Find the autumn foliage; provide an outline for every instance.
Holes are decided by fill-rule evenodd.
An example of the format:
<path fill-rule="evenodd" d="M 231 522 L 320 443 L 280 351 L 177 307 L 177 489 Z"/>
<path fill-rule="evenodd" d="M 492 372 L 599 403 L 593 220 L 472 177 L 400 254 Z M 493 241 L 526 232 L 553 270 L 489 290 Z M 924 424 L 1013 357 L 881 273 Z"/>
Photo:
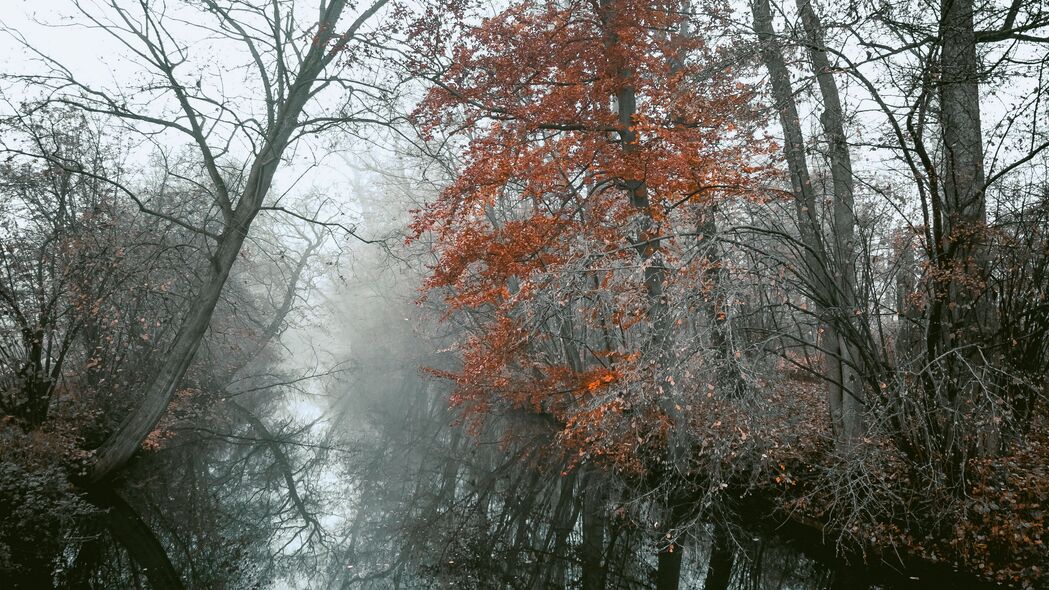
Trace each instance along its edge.
<path fill-rule="evenodd" d="M 413 226 L 416 237 L 432 231 L 438 261 L 425 287 L 444 298 L 450 313 L 469 318 L 473 333 L 461 343 L 463 369 L 447 375 L 456 385 L 452 400 L 476 420 L 522 410 L 551 418 L 571 455 L 610 455 L 618 466 L 639 469 L 637 446 L 663 446 L 673 420 L 666 410 L 668 397 L 679 396 L 673 374 L 654 360 L 671 348 L 682 323 L 671 317 L 665 302 L 672 299 L 689 305 L 689 294 L 700 289 L 708 259 L 695 253 L 700 217 L 719 204 L 746 197 L 755 168 L 747 166 L 764 147 L 752 139 L 751 88 L 739 82 L 731 60 L 732 46 L 718 44 L 706 19 L 678 12 L 676 4 L 620 0 L 598 3 L 521 2 L 488 19 L 452 43 L 450 65 L 414 113 L 428 139 L 451 128 L 464 144 L 466 157 L 455 178 L 433 205 L 418 213 Z"/>
<path fill-rule="evenodd" d="M 436 372 L 454 384 L 451 402 L 476 430 L 496 422 L 509 432 L 540 427 L 542 440 L 565 474 L 583 463 L 670 490 L 696 505 L 729 487 L 768 494 L 785 512 L 814 518 L 854 547 L 901 547 L 928 561 L 965 553 L 966 567 L 999 580 L 1040 575 L 1026 566 L 1039 560 L 1044 515 L 1026 495 L 999 518 L 984 500 L 991 488 L 988 463 L 969 465 L 982 481 L 967 488 L 971 497 L 949 510 L 942 506 L 958 492 L 909 479 L 916 463 L 903 455 L 878 423 L 854 444 L 836 448 L 821 395 L 826 349 L 809 354 L 780 341 L 779 361 L 743 375 L 737 364 L 761 365 L 747 353 L 769 356 L 764 323 L 733 343 L 724 331 L 748 306 L 746 288 L 783 302 L 787 324 L 821 313 L 789 277 L 804 274 L 804 242 L 772 220 L 769 233 L 733 250 L 716 230 L 718 215 L 746 227 L 750 203 L 766 198 L 772 144 L 760 135 L 758 89 L 744 84 L 736 47 L 720 38 L 714 24 L 725 8 L 711 2 L 684 12 L 677 3 L 607 0 L 596 2 L 521 2 L 429 45 L 433 59 L 415 64 L 434 84 L 412 116 L 422 136 L 434 148 L 456 154 L 450 180 L 433 204 L 415 213 L 412 240 L 432 239 L 435 262 L 425 286 L 429 298 L 443 302 L 447 320 L 465 328 L 457 344 L 461 368 Z M 816 219 L 809 231 L 831 233 L 817 217 L 830 215 L 830 196 L 819 212 L 798 209 Z M 684 448 L 686 469 L 668 470 L 678 448 Z M 688 480 L 668 484 L 658 478 L 674 470 Z M 771 263 L 742 262 L 748 249 Z M 943 517 L 956 525 L 950 532 L 932 525 Z M 898 393 L 883 382 L 879 396 Z M 1005 499 L 1021 497 L 1016 483 Z M 921 495 L 906 496 L 905 489 L 924 489 Z M 898 514 L 914 515 L 914 522 L 900 521 Z"/>

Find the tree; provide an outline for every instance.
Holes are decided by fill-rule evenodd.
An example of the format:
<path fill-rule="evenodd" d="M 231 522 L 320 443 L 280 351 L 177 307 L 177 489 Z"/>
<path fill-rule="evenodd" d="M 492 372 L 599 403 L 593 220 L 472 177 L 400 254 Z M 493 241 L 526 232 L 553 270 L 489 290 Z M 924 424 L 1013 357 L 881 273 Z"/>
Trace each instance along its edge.
<path fill-rule="evenodd" d="M 464 41 L 455 50 L 455 62 L 418 111 L 430 128 L 443 122 L 453 109 L 465 110 L 464 123 L 479 134 L 469 143 L 470 158 L 454 183 L 415 223 L 416 232 L 435 231 L 440 262 L 428 286 L 446 291 L 450 306 L 484 311 L 486 335 L 468 344 L 458 397 L 463 404 L 486 403 L 485 387 L 503 392 L 510 407 L 543 409 L 564 422 L 577 408 L 573 402 L 556 401 L 555 390 L 594 392 L 619 379 L 616 364 L 636 353 L 646 356 L 634 366 L 671 365 L 671 319 L 666 309 L 667 258 L 679 256 L 663 247 L 680 234 L 674 223 L 687 204 L 742 191 L 747 171 L 730 164 L 746 145 L 732 146 L 733 130 L 744 123 L 745 111 L 740 105 L 748 90 L 717 74 L 697 81 L 682 71 L 679 84 L 663 85 L 670 55 L 691 44 L 688 65 L 692 76 L 715 51 L 698 39 L 669 41 L 651 30 L 677 28 L 679 16 L 670 8 L 609 5 L 598 11 L 593 8 L 521 5 L 488 20 L 475 37 Z M 526 336 L 554 314 L 529 307 L 550 304 L 539 288 L 563 290 L 571 316 L 582 299 L 600 302 L 601 313 L 584 314 L 577 319 L 605 342 L 562 336 L 567 355 L 534 373 L 514 371 Z M 676 415 L 672 375 L 643 377 L 666 416 Z M 630 330 L 629 342 L 622 342 L 630 325 L 640 322 L 647 328 Z M 630 270 L 642 268 L 643 280 L 635 282 Z M 564 317 L 558 321 L 568 328 L 574 320 Z M 728 143 L 715 146 L 715 139 L 723 136 Z M 621 294 L 618 302 L 601 294 Z M 636 308 L 643 292 L 644 307 Z M 513 76 L 493 74 L 512 70 Z"/>
<path fill-rule="evenodd" d="M 843 126 L 843 111 L 837 87 L 823 42 L 820 22 L 810 3 L 804 0 L 798 2 L 813 70 L 820 87 L 824 110 L 820 120 L 828 137 L 834 187 L 831 238 L 826 237 L 819 218 L 815 188 L 809 172 L 797 104 L 788 69 L 783 57 L 782 44 L 773 28 L 771 7 L 767 0 L 757 0 L 751 4 L 755 30 L 762 47 L 762 59 L 769 73 L 773 96 L 785 138 L 784 151 L 790 173 L 803 259 L 801 270 L 807 294 L 816 306 L 822 332 L 821 347 L 827 369 L 826 382 L 828 404 L 833 430 L 847 445 L 862 435 L 866 403 L 863 383 L 859 377 L 865 367 L 858 351 L 867 350 L 865 326 L 855 321 L 865 307 L 857 298 L 854 237 L 856 228 L 852 166 Z"/>
<path fill-rule="evenodd" d="M 355 98 L 348 98 L 328 113 L 316 97 L 339 82 L 353 88 L 349 48 L 367 36 L 364 27 L 387 2 L 382 0 L 365 8 L 353 21 L 343 25 L 346 2 L 322 2 L 317 23 L 302 23 L 292 4 L 277 4 L 274 11 L 244 3 L 206 2 L 197 7 L 204 23 L 195 27 L 245 52 L 253 85 L 263 96 L 244 105 L 216 93 L 222 87 L 194 83 L 186 66 L 193 48 L 173 30 L 167 13 L 145 4 L 138 15 L 116 2 L 106 5 L 108 12 L 76 2 L 78 15 L 127 47 L 150 80 L 139 92 L 96 88 L 25 42 L 27 49 L 53 68 L 48 75 L 22 75 L 19 80 L 54 93 L 43 104 L 61 103 L 73 109 L 112 117 L 147 138 L 158 132 L 178 137 L 195 147 L 194 161 L 206 172 L 206 183 L 199 188 L 209 197 L 208 209 L 197 219 L 166 218 L 209 239 L 209 266 L 192 296 L 192 305 L 166 355 L 166 360 L 147 387 L 140 403 L 97 450 L 89 479 L 98 482 L 114 474 L 138 449 L 165 410 L 199 346 L 230 271 L 257 215 L 265 209 L 283 210 L 266 202 L 276 171 L 290 145 L 338 124 L 353 124 Z M 154 212 L 134 188 L 103 177 L 146 212 Z M 228 164 L 227 155 L 242 141 L 250 154 L 241 166 Z M 167 116 L 148 109 L 151 101 L 169 101 L 174 111 Z M 65 162 L 45 153 L 55 163 L 76 172 L 76 162 Z"/>
<path fill-rule="evenodd" d="M 146 378 L 142 384 L 128 383 L 123 399 L 131 401 L 114 420 L 90 458 L 82 484 L 106 489 L 150 437 L 181 388 L 206 334 L 257 216 L 264 210 L 352 233 L 336 219 L 312 218 L 270 194 L 277 171 L 288 158 L 289 150 L 331 130 L 371 122 L 369 92 L 352 92 L 375 86 L 356 78 L 371 55 L 357 51 L 384 33 L 378 24 L 387 0 L 378 0 L 350 16 L 348 2 L 321 2 L 317 12 L 304 16 L 296 2 L 277 2 L 263 7 L 249 2 L 206 2 L 174 7 L 144 3 L 133 8 L 118 2 L 72 4 L 78 19 L 122 47 L 135 73 L 121 78 L 141 81 L 111 87 L 84 80 L 41 50 L 35 41 L 8 30 L 47 71 L 4 77 L 20 85 L 27 98 L 37 93 L 44 98 L 27 100 L 15 117 L 26 122 L 59 106 L 74 114 L 95 116 L 117 126 L 162 164 L 159 187 L 141 176 L 116 174 L 94 165 L 80 153 L 31 142 L 5 144 L 8 155 L 37 158 L 60 177 L 93 186 L 114 202 L 124 202 L 186 234 L 189 241 L 172 247 L 201 254 L 184 259 L 176 286 L 181 303 L 177 317 L 164 324 L 168 338 L 149 360 Z M 40 354 L 41 338 L 26 335 L 27 382 L 35 408 L 17 410 L 34 422 L 52 400 L 53 374 L 61 370 L 62 346 Z M 177 576 L 163 576 L 165 556 L 153 554 L 146 574 L 157 587 L 177 586 Z M 204 72 L 208 51 L 217 49 L 244 61 Z M 232 75 L 255 96 L 244 98 L 226 94 L 225 79 Z M 172 185 L 189 189 L 181 194 L 166 194 Z M 136 546 L 135 551 L 161 546 L 155 543 Z M 44 332 L 49 339 L 64 332 Z"/>
<path fill-rule="evenodd" d="M 750 139 L 749 89 L 734 78 L 730 48 L 718 44 L 711 34 L 713 20 L 675 4 L 611 1 L 598 4 L 514 4 L 450 45 L 448 70 L 431 74 L 436 84 L 416 112 L 424 134 L 449 124 L 470 130 L 466 161 L 451 185 L 415 221 L 416 234 L 433 231 L 438 261 L 427 288 L 442 295 L 453 313 L 464 313 L 478 327 L 462 345 L 463 369 L 443 374 L 457 384 L 452 400 L 476 421 L 517 411 L 538 415 L 556 431 L 569 464 L 593 461 L 636 476 L 687 470 L 692 398 L 700 387 L 681 388 L 689 375 L 680 351 L 692 348 L 678 340 L 690 295 L 718 277 L 711 257 L 690 255 L 696 233 L 712 205 L 746 195 L 754 169 L 739 163 L 762 148 Z M 592 530 L 594 547 L 602 544 L 604 508 L 589 499 L 583 517 L 585 537 Z M 672 541 L 661 563 L 670 570 L 666 587 L 676 587 L 680 562 Z M 584 558 L 584 587 L 602 587 L 597 558 Z M 582 478 L 593 495 L 606 487 L 601 476 L 589 473 Z"/>
<path fill-rule="evenodd" d="M 888 3 L 879 9 L 797 2 L 794 7 L 752 2 L 753 19 L 786 141 L 785 154 L 792 177 L 800 229 L 780 236 L 786 244 L 796 240 L 815 265 L 798 255 L 786 268 L 801 268 L 808 276 L 786 285 L 802 288 L 812 299 L 823 334 L 817 348 L 831 363 L 841 353 L 826 345 L 828 333 L 847 342 L 852 366 L 861 371 L 866 435 L 845 448 L 866 447 L 855 460 L 841 457 L 828 486 L 833 521 L 843 519 L 842 531 L 855 526 L 872 504 L 887 512 L 893 501 L 856 485 L 875 465 L 893 460 L 870 445 L 884 444 L 906 458 L 909 477 L 936 491 L 934 504 L 945 504 L 994 478 L 978 467 L 988 455 L 1023 453 L 1028 398 L 1041 396 L 1029 375 L 1033 356 L 1018 357 L 1004 351 L 1023 349 L 1023 355 L 1041 355 L 1010 333 L 1023 324 L 1033 347 L 1043 351 L 1042 339 L 1026 319 L 1042 318 L 1042 307 L 1001 299 L 1002 292 L 1041 292 L 1042 276 L 1013 258 L 1016 236 L 1029 232 L 1015 225 L 1016 219 L 1041 215 L 1036 193 L 1044 175 L 1044 134 L 1039 129 L 1040 99 L 1026 100 L 1043 92 L 1044 37 L 1035 33 L 1048 25 L 1044 9 L 1022 4 L 944 2 L 926 11 L 909 2 Z M 820 113 L 820 125 L 830 141 L 824 151 L 802 135 L 806 111 Z M 849 300 L 850 288 L 820 277 L 853 279 L 856 293 L 845 315 L 826 302 Z M 853 266 L 834 250 L 841 235 L 854 235 Z M 807 53 L 813 72 L 792 65 L 797 49 Z M 999 99 L 1015 106 L 1008 114 L 986 106 Z M 807 84 L 820 89 L 817 103 L 807 102 Z M 851 206 L 852 222 L 840 223 L 843 202 Z M 783 14 L 784 34 L 774 31 L 773 14 Z M 1034 266 L 1042 266 L 1040 248 L 1029 249 Z M 800 333 L 795 339 L 813 347 L 816 339 Z M 832 393 L 838 373 L 832 370 L 826 379 Z"/>

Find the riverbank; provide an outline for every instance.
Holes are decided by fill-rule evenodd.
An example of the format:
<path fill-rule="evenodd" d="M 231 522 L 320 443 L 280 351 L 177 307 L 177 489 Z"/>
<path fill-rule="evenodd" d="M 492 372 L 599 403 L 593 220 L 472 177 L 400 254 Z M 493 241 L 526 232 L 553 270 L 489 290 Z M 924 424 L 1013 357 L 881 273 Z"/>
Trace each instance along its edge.
<path fill-rule="evenodd" d="M 795 437 L 772 441 L 739 457 L 745 460 L 764 458 L 747 479 L 736 482 L 743 498 L 732 510 L 745 519 L 747 526 L 757 526 L 797 540 L 806 550 L 834 563 L 845 562 L 888 582 L 893 587 L 928 589 L 931 582 L 942 588 L 1049 588 L 1049 552 L 1046 513 L 1049 503 L 1049 425 L 1042 416 L 1026 438 L 995 457 L 970 459 L 966 464 L 966 482 L 961 488 L 951 487 L 910 464 L 889 441 L 866 438 L 847 453 L 836 452 L 828 440 L 812 436 L 820 431 L 819 420 L 797 423 L 807 405 L 819 403 L 811 391 L 795 398 L 799 406 L 785 426 L 800 425 Z"/>

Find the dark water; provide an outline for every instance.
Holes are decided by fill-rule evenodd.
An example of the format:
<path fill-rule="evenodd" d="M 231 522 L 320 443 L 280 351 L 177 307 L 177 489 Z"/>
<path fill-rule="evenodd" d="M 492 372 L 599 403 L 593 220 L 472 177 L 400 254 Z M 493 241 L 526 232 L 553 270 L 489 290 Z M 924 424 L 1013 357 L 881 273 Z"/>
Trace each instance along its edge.
<path fill-rule="evenodd" d="M 981 590 L 999 587 L 956 572 L 948 568 L 926 563 L 910 563 L 905 567 L 899 563 L 871 558 L 866 564 L 861 557 L 844 558 L 837 555 L 815 535 L 794 531 L 790 533 L 756 529 L 731 530 L 730 557 L 711 555 L 713 542 L 709 540 L 694 547 L 694 556 L 684 568 L 680 588 L 686 590 L 842 590 L 850 589 L 915 590 L 964 589 Z M 727 567 L 731 569 L 731 575 L 719 577 L 716 572 Z"/>

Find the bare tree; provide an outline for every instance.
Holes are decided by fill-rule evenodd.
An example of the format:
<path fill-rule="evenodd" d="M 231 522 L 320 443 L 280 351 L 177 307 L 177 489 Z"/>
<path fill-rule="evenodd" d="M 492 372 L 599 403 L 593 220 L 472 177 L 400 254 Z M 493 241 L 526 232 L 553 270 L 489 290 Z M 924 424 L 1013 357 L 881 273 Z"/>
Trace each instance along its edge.
<path fill-rule="evenodd" d="M 277 2 L 264 6 L 249 2 L 206 0 L 185 14 L 161 3 L 142 3 L 133 8 L 121 2 L 74 3 L 79 17 L 124 47 L 146 81 L 136 89 L 106 89 L 78 79 L 76 73 L 44 54 L 32 40 L 17 37 L 50 71 L 45 74 L 19 76 L 19 80 L 48 94 L 39 104 L 57 104 L 114 118 L 155 146 L 159 134 L 179 138 L 195 148 L 195 159 L 206 175 L 206 184 L 200 187 L 210 200 L 208 211 L 196 220 L 157 212 L 135 188 L 109 178 L 116 188 L 146 212 L 156 213 L 208 239 L 208 265 L 163 363 L 144 391 L 140 402 L 96 452 L 89 479 L 95 483 L 113 475 L 131 458 L 159 420 L 198 349 L 229 274 L 257 215 L 265 209 L 285 210 L 278 200 L 267 201 L 275 174 L 289 148 L 302 139 L 337 126 L 359 122 L 363 115 L 357 94 L 369 94 L 351 74 L 358 63 L 353 48 L 367 42 L 369 26 L 388 0 L 380 0 L 367 6 L 349 21 L 347 1 L 320 2 L 315 22 L 305 19 L 295 2 Z M 195 47 L 182 39 L 188 31 L 222 40 L 225 48 L 248 58 L 245 64 L 231 64 L 227 72 L 245 72 L 250 90 L 261 95 L 245 97 L 224 94 L 223 77 L 205 80 L 191 68 Z M 54 154 L 44 155 L 79 173 L 75 162 L 57 160 Z M 243 164 L 228 164 L 241 149 L 247 154 Z M 171 106 L 170 110 L 150 108 L 156 102 Z"/>
<path fill-rule="evenodd" d="M 788 68 L 783 56 L 783 41 L 773 28 L 772 11 L 769 0 L 756 0 L 751 4 L 755 30 L 762 47 L 762 58 L 771 80 L 772 93 L 785 139 L 784 149 L 790 174 L 800 239 L 802 282 L 815 304 L 823 333 L 821 348 L 825 358 L 827 395 L 832 425 L 843 441 L 853 440 L 862 433 L 864 395 L 854 334 L 858 332 L 854 318 L 858 309 L 853 256 L 855 226 L 852 169 L 843 129 L 843 114 L 840 99 L 823 44 L 819 21 L 810 4 L 804 0 L 799 2 L 808 37 L 811 58 L 824 100 L 823 124 L 830 143 L 834 187 L 833 230 L 829 248 L 818 214 L 816 193 L 810 174 L 797 104 Z"/>

